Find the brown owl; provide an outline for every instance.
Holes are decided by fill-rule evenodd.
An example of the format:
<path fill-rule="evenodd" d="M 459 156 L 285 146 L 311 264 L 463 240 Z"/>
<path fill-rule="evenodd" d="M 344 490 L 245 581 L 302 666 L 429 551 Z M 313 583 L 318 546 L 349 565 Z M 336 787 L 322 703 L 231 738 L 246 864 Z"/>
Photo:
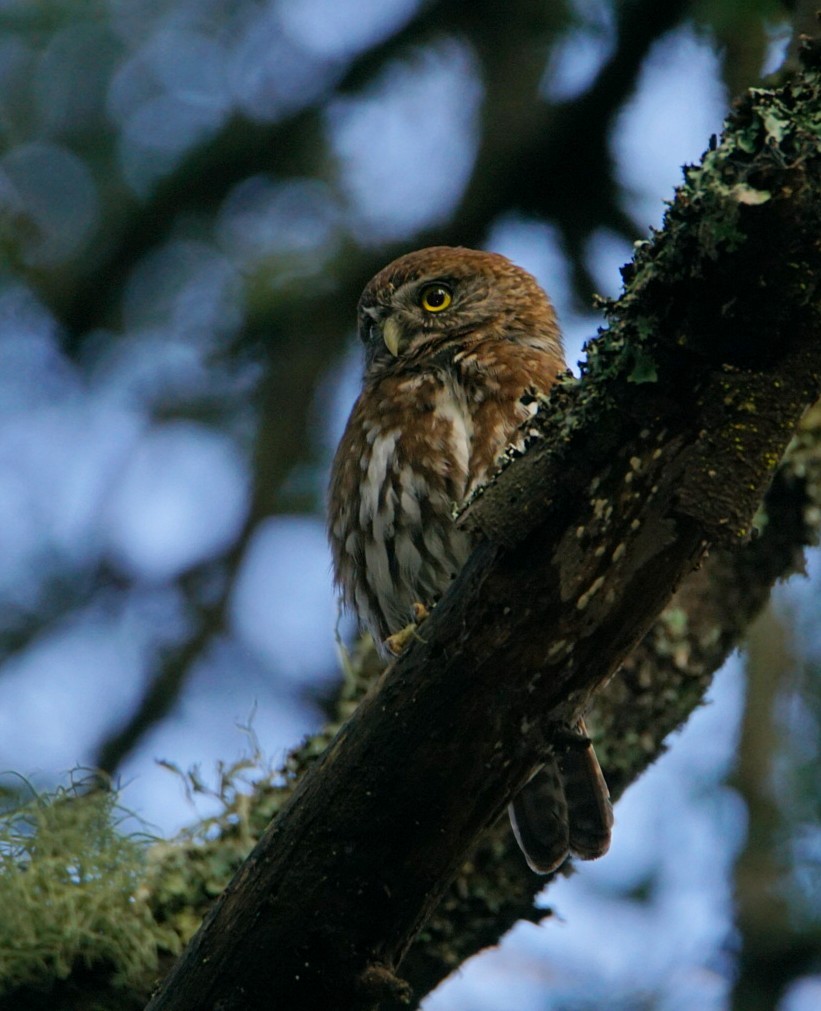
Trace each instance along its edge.
<path fill-rule="evenodd" d="M 534 278 L 501 255 L 463 248 L 433 247 L 405 255 L 385 267 L 367 284 L 358 305 L 358 324 L 366 361 L 362 391 L 353 409 L 332 466 L 328 525 L 336 579 L 344 600 L 380 644 L 412 621 L 415 604 L 434 605 L 464 564 L 472 548 L 470 537 L 454 525 L 454 509 L 491 476 L 501 452 L 523 436 L 522 426 L 534 412 L 535 394 L 547 392 L 565 366 L 561 338 L 551 303 Z M 557 751 L 510 804 L 513 831 L 532 869 L 543 874 L 555 870 L 570 853 L 587 860 L 602 855 L 609 847 L 612 811 L 606 786 L 592 746 L 581 744 Z"/>

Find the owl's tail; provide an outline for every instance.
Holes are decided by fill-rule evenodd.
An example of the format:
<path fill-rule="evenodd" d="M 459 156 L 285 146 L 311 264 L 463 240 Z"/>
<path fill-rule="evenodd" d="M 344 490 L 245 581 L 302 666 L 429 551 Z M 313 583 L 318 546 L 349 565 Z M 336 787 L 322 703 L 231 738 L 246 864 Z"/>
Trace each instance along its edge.
<path fill-rule="evenodd" d="M 557 753 L 529 780 L 509 806 L 509 814 L 515 837 L 531 869 L 537 873 L 546 874 L 555 871 L 569 855 L 588 860 L 603 856 L 609 848 L 613 821 L 613 813 L 607 786 L 592 744 L 584 741 L 587 735 L 583 719 L 575 727 L 580 736 L 580 741 Z"/>

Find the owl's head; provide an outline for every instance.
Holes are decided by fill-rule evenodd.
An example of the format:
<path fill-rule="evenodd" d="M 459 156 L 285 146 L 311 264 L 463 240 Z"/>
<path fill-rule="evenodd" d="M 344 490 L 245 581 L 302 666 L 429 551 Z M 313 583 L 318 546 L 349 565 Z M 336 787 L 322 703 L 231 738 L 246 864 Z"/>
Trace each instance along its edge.
<path fill-rule="evenodd" d="M 429 247 L 400 257 L 381 270 L 366 286 L 358 304 L 359 335 L 365 347 L 368 372 L 372 373 L 399 364 L 414 362 L 425 363 L 481 341 L 510 341 L 553 352 L 562 358 L 561 339 L 553 307 L 534 277 L 499 254 L 458 247 Z"/>

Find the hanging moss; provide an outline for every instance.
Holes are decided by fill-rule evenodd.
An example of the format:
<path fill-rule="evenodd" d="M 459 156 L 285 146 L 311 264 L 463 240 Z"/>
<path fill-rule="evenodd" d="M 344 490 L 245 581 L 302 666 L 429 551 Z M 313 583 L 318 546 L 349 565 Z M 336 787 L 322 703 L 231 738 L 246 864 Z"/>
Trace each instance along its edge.
<path fill-rule="evenodd" d="M 38 793 L 28 786 L 29 799 L 8 809 L 0 819 L 0 992 L 7 1007 L 22 1007 L 11 995 L 24 986 L 42 990 L 45 998 L 54 981 L 66 980 L 75 972 L 85 973 L 104 965 L 107 984 L 115 991 L 130 990 L 157 975 L 159 943 L 175 943 L 156 923 L 145 900 L 138 897 L 137 888 L 145 873 L 145 858 L 149 836 L 124 834 L 118 827 L 124 816 L 114 793 L 101 790 L 86 791 L 73 785 L 50 793 Z"/>

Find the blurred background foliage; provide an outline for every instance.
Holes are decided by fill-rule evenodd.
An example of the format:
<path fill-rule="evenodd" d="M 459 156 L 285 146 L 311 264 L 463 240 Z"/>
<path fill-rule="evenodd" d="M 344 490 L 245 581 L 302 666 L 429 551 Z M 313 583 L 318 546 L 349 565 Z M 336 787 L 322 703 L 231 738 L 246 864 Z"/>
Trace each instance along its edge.
<path fill-rule="evenodd" d="M 157 758 L 183 766 L 229 758 L 244 747 L 237 725 L 250 717 L 262 744 L 275 756 L 321 722 L 322 702 L 336 679 L 335 615 L 321 515 L 328 462 L 359 380 L 353 308 L 366 279 L 396 254 L 431 243 L 487 246 L 506 253 L 540 277 L 559 307 L 572 364 L 597 326 L 590 296 L 618 292 L 618 267 L 661 216 L 684 161 L 697 159 L 734 96 L 788 60 L 796 31 L 811 29 L 814 4 L 773 0 L 427 0 L 8 0 L 0 8 L 0 764 L 48 786 L 77 763 L 98 766 L 126 785 L 124 801 L 167 833 L 198 817 Z M 821 1006 L 819 693 L 818 560 L 809 559 L 810 580 L 784 591 L 752 642 L 745 677 L 738 662 L 723 674 L 711 705 L 620 806 L 614 854 L 549 894 L 568 926 L 526 927 L 427 1002 L 430 1008 L 661 1008 L 780 1007 L 787 1011 Z"/>

